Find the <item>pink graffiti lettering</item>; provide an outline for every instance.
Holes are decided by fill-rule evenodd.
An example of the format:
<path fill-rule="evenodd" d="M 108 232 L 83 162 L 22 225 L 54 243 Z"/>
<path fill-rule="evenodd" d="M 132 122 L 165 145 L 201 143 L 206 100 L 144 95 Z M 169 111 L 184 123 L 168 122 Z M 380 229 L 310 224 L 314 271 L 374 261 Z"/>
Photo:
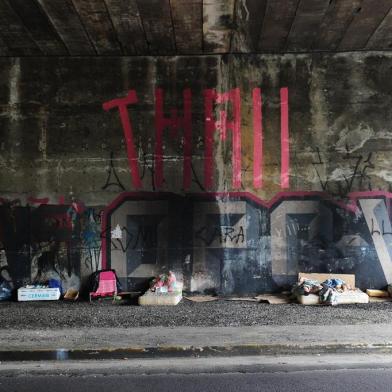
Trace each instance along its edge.
<path fill-rule="evenodd" d="M 28 197 L 27 202 L 30 204 L 34 204 L 45 205 L 49 203 L 49 199 L 48 197 L 44 198 L 40 198 Z"/>
<path fill-rule="evenodd" d="M 288 110 L 288 88 L 280 88 L 281 110 L 281 189 L 289 189 L 289 133 Z"/>
<path fill-rule="evenodd" d="M 253 162 L 253 184 L 255 189 L 259 189 L 262 188 L 262 173 L 263 151 L 263 139 L 262 116 L 262 107 L 261 88 L 254 88 L 252 93 L 253 103 L 253 134 L 254 148 L 253 153 L 254 157 Z"/>
<path fill-rule="evenodd" d="M 207 190 L 213 187 L 213 155 L 214 135 L 215 131 L 219 131 L 219 134 L 222 141 L 226 140 L 228 130 L 232 130 L 232 185 L 235 190 L 241 187 L 241 113 L 240 90 L 237 88 L 225 93 L 218 93 L 212 89 L 208 89 L 204 91 L 205 125 L 205 143 L 204 184 Z M 232 107 L 232 121 L 228 120 L 227 110 L 219 110 L 219 118 L 216 122 L 213 115 L 214 103 L 219 104 L 231 103 Z"/>
<path fill-rule="evenodd" d="M 128 106 L 137 102 L 136 90 L 130 90 L 127 96 L 123 98 L 116 99 L 103 103 L 103 109 L 107 111 L 114 108 L 118 108 L 119 110 L 122 125 L 126 141 L 128 160 L 129 165 L 132 179 L 134 186 L 138 189 L 142 188 L 142 184 L 138 168 L 138 160 L 133 138 L 133 134 L 132 127 L 128 111 Z"/>
<path fill-rule="evenodd" d="M 226 141 L 229 131 L 231 131 L 232 155 L 232 189 L 240 189 L 242 185 L 241 124 L 241 104 L 240 89 L 236 88 L 219 94 L 215 89 L 204 89 L 204 187 L 208 190 L 214 187 L 214 137 L 217 131 L 221 141 Z M 183 129 L 183 190 L 189 190 L 192 180 L 192 94 L 190 89 L 183 90 L 183 113 L 182 117 L 178 115 L 177 108 L 171 108 L 169 117 L 164 115 L 164 90 L 158 87 L 155 92 L 155 128 L 156 136 L 154 156 L 154 182 L 158 190 L 162 187 L 164 182 L 163 145 L 164 131 L 168 129 L 170 138 L 178 138 L 179 129 Z M 136 189 L 143 188 L 138 167 L 138 159 L 134 143 L 132 127 L 128 110 L 128 106 L 137 102 L 136 90 L 130 90 L 126 97 L 112 100 L 104 103 L 103 108 L 107 111 L 114 108 L 118 108 L 126 141 L 128 161 L 130 169 L 132 181 Z M 253 120 L 253 187 L 260 190 L 263 186 L 263 135 L 262 96 L 260 88 L 254 88 L 252 92 Z M 290 185 L 289 177 L 290 173 L 289 116 L 288 87 L 282 87 L 280 93 L 281 128 L 280 130 L 281 160 L 280 185 L 282 189 L 288 189 Z"/>
<path fill-rule="evenodd" d="M 192 144 L 192 114 L 191 110 L 192 102 L 191 90 L 186 88 L 183 92 L 183 118 L 179 117 L 176 108 L 172 108 L 170 111 L 170 118 L 164 117 L 164 111 L 163 107 L 164 93 L 162 89 L 158 88 L 155 92 L 155 126 L 156 132 L 155 155 L 155 170 L 154 174 L 155 178 L 155 185 L 159 190 L 162 186 L 164 181 L 163 166 L 163 134 L 165 129 L 168 128 L 170 136 L 174 138 L 178 137 L 178 131 L 181 127 L 184 133 L 183 156 L 183 184 L 184 190 L 189 189 L 191 184 L 191 166 Z"/>

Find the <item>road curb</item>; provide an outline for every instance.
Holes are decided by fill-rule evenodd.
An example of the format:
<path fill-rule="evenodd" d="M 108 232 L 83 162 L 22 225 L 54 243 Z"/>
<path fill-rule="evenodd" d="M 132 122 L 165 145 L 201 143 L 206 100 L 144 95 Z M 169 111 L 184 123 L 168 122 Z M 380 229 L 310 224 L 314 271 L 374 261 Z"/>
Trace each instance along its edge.
<path fill-rule="evenodd" d="M 293 355 L 316 354 L 348 354 L 352 353 L 375 354 L 392 354 L 392 343 L 379 344 L 361 343 L 351 344 L 336 344 L 312 345 L 293 344 L 289 345 L 285 344 L 249 344 L 217 346 L 212 345 L 196 347 L 194 346 L 177 346 L 135 347 L 91 349 L 68 349 L 60 348 L 56 349 L 24 350 L 14 350 L 0 351 L 0 362 L 23 361 L 34 361 L 55 360 L 59 361 L 74 360 L 98 360 L 121 359 L 132 359 L 141 358 L 146 359 L 157 358 L 206 357 L 250 356 L 265 355 Z"/>

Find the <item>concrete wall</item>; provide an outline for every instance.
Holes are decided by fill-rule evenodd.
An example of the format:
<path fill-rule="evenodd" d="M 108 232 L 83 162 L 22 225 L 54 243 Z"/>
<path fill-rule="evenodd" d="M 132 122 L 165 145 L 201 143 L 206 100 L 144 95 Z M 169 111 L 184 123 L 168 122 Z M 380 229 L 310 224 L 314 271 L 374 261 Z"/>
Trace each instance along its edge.
<path fill-rule="evenodd" d="M 92 271 L 103 266 L 115 268 L 126 286 L 137 287 L 158 272 L 172 268 L 183 278 L 187 289 L 193 291 L 215 290 L 226 294 L 277 290 L 292 283 L 298 271 L 355 273 L 361 287 L 381 287 L 392 280 L 391 182 L 392 178 L 391 83 L 392 55 L 377 53 L 349 53 L 332 55 L 301 55 L 267 56 L 245 55 L 218 56 L 106 58 L 0 58 L 0 218 L 0 269 L 15 285 L 60 275 L 65 286 L 75 286 Z"/>

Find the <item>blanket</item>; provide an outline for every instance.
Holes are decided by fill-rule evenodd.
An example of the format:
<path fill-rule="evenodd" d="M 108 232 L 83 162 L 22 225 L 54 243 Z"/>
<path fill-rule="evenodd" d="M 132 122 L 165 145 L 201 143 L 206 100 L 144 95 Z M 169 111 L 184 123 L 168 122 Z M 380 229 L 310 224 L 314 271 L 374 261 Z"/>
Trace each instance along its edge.
<path fill-rule="evenodd" d="M 302 295 L 309 295 L 310 293 L 319 295 L 320 303 L 327 305 L 337 305 L 337 294 L 346 291 L 350 289 L 347 285 L 343 280 L 338 278 L 334 278 L 328 279 L 320 283 L 318 281 L 305 278 L 301 278 L 299 282 L 293 287 L 292 292 L 295 296 Z"/>

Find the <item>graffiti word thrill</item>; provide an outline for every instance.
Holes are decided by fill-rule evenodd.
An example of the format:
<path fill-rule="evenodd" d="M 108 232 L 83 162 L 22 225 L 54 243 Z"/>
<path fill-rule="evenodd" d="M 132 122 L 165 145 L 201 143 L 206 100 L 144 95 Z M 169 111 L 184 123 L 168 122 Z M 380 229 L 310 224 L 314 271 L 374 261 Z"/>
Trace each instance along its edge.
<path fill-rule="evenodd" d="M 223 142 L 227 139 L 228 132 L 231 132 L 232 154 L 232 189 L 241 189 L 241 175 L 242 171 L 241 156 L 241 104 L 240 89 L 236 88 L 220 93 L 213 89 L 204 89 L 204 138 L 205 142 L 204 161 L 204 186 L 207 190 L 213 188 L 214 178 L 214 137 L 216 133 Z M 190 89 L 183 90 L 183 115 L 179 116 L 176 108 L 171 108 L 168 118 L 164 113 L 164 89 L 156 88 L 155 93 L 155 137 L 154 160 L 154 182 L 157 189 L 161 189 L 164 182 L 163 165 L 163 141 L 165 129 L 169 131 L 170 138 L 183 138 L 183 190 L 189 190 L 192 180 L 192 94 Z M 126 96 L 103 103 L 103 109 L 107 111 L 113 109 L 118 109 L 125 137 L 128 161 L 133 185 L 137 190 L 143 187 L 138 165 L 138 158 L 134 141 L 133 129 L 128 107 L 138 102 L 136 91 L 131 89 Z M 255 190 L 263 187 L 263 137 L 262 114 L 262 97 L 260 88 L 254 88 L 252 92 L 253 116 L 253 183 Z M 289 189 L 289 152 L 288 87 L 282 87 L 280 92 L 281 126 L 280 134 L 281 140 L 281 165 L 280 184 L 282 189 Z M 178 135 L 181 128 L 183 135 Z M 230 106 L 231 110 L 226 109 Z"/>

